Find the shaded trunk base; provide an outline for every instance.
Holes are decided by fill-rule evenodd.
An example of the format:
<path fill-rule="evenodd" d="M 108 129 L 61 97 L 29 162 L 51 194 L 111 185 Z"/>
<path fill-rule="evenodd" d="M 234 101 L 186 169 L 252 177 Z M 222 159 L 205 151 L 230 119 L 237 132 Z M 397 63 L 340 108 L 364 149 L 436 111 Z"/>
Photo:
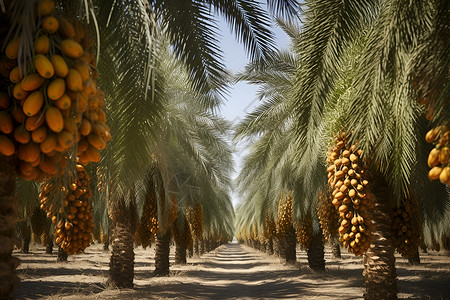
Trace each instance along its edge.
<path fill-rule="evenodd" d="M 291 226 L 286 233 L 285 242 L 285 257 L 286 263 L 290 264 L 294 264 L 296 261 L 296 235 L 295 230 L 293 226 Z"/>
<path fill-rule="evenodd" d="M 285 250 L 286 250 L 285 246 L 284 235 L 283 237 L 279 237 L 275 238 L 274 243 L 274 247 L 275 255 L 281 257 L 285 258 Z"/>
<path fill-rule="evenodd" d="M 311 242 L 309 249 L 307 249 L 307 257 L 309 266 L 312 270 L 317 271 L 325 271 L 324 247 L 323 240 L 323 236 L 321 230 L 316 231 L 318 232 L 313 232 L 313 234 Z"/>
<path fill-rule="evenodd" d="M 45 252 L 47 254 L 51 254 L 49 255 L 53 254 L 53 238 L 50 236 L 47 242 L 47 244 Z"/>
<path fill-rule="evenodd" d="M 380 184 L 380 186 L 374 187 L 373 190 L 379 192 L 374 197 L 375 206 L 373 210 L 373 229 L 370 246 L 364 255 L 364 266 L 365 288 L 364 299 L 369 300 L 387 299 L 385 300 L 397 299 L 398 288 L 397 287 L 397 277 L 395 265 L 394 247 L 392 243 L 392 231 L 390 226 L 392 217 L 387 203 L 394 197 L 387 188 L 387 184 Z"/>
<path fill-rule="evenodd" d="M 339 241 L 337 237 L 332 237 L 330 240 L 330 244 L 332 253 L 332 257 L 334 258 L 341 259 L 341 253 Z"/>
<path fill-rule="evenodd" d="M 419 253 L 420 252 L 416 251 L 415 254 L 410 257 L 408 257 L 408 261 L 410 265 L 419 265 L 421 263 Z"/>
<path fill-rule="evenodd" d="M 28 252 L 29 254 L 29 246 L 31 241 L 31 237 L 27 237 L 23 239 L 22 252 L 27 254 Z"/>
<path fill-rule="evenodd" d="M 179 264 L 184 265 L 187 263 L 186 256 L 186 249 L 185 245 L 179 245 L 177 244 L 175 252 L 175 264 Z"/>
<path fill-rule="evenodd" d="M 57 261 L 60 262 L 66 262 L 68 259 L 68 255 L 66 251 L 64 251 L 60 246 L 58 249 L 57 257 Z"/>
<path fill-rule="evenodd" d="M 199 247 L 200 255 L 205 253 L 205 241 L 203 238 L 200 242 L 199 240 Z"/>
<path fill-rule="evenodd" d="M 118 288 L 133 288 L 134 272 L 134 248 L 133 218 L 135 211 L 134 202 L 127 206 L 122 198 L 113 211 L 113 216 L 111 232 L 111 254 L 109 266 L 110 267 L 108 283 Z"/>
<path fill-rule="evenodd" d="M 197 238 L 195 238 L 193 244 L 193 251 L 195 255 L 200 256 L 200 252 L 199 241 Z"/>
<path fill-rule="evenodd" d="M 273 255 L 274 254 L 273 239 L 271 238 L 266 241 L 266 251 L 269 255 Z"/>
<path fill-rule="evenodd" d="M 109 242 L 107 242 L 103 244 L 103 250 L 101 250 L 105 253 L 109 252 Z"/>
<path fill-rule="evenodd" d="M 159 277 L 164 276 L 169 276 L 169 267 L 170 269 L 169 258 L 170 246 L 171 234 L 168 229 L 167 232 L 163 234 L 159 233 L 156 240 L 155 259 L 155 266 L 154 275 Z"/>

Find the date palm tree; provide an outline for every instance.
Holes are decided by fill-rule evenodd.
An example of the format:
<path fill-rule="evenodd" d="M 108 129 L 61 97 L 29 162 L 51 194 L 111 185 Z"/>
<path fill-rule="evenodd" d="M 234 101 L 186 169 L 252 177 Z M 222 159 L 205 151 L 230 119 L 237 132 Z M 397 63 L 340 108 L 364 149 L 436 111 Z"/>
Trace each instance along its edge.
<path fill-rule="evenodd" d="M 268 26 L 268 18 L 256 3 L 249 1 L 224 1 L 181 3 L 174 1 L 130 1 L 116 2 L 94 1 L 94 5 L 85 7 L 77 2 L 58 3 L 57 7 L 69 15 L 84 16 L 89 20 L 90 15 L 97 16 L 91 24 L 95 24 L 98 40 L 105 39 L 97 47 L 101 48 L 102 57 L 98 62 L 98 71 L 101 76 L 99 83 L 107 94 L 111 103 L 107 109 L 117 122 L 111 126 L 118 142 L 122 141 L 122 146 L 113 147 L 117 152 L 114 157 L 110 151 L 105 154 L 106 160 L 117 159 L 112 166 L 115 172 L 105 173 L 103 180 L 116 180 L 119 184 L 109 191 L 107 199 L 121 206 L 122 200 L 127 202 L 125 195 L 131 195 L 128 191 L 134 187 L 133 179 L 139 178 L 142 172 L 128 178 L 124 174 L 135 174 L 126 171 L 126 158 L 135 165 L 145 156 L 137 156 L 131 159 L 124 138 L 130 136 L 132 141 L 141 141 L 132 132 L 138 128 L 151 132 L 151 125 L 155 124 L 161 107 L 157 96 L 161 91 L 154 69 L 157 65 L 157 58 L 154 54 L 153 36 L 157 23 L 166 28 L 176 54 L 188 64 L 195 86 L 206 94 L 218 85 L 223 72 L 219 49 L 215 45 L 214 38 L 216 29 L 212 16 L 212 7 L 228 21 L 253 58 L 263 57 L 271 47 L 272 41 Z M 2 173 L 2 183 L 5 183 L 2 201 L 8 214 L 3 214 L 7 220 L 14 219 L 15 211 L 12 199 L 14 189 L 6 188 L 14 179 L 15 160 L 1 157 L 2 170 L 9 173 Z M 11 272 L 5 275 L 5 287 L 1 289 L 1 295 L 10 295 L 16 282 L 14 272 L 17 263 L 10 257 L 10 243 L 12 236 L 9 229 L 15 227 L 7 222 L 4 231 L 6 235 L 5 262 L 11 265 Z M 11 5 L 16 5 L 18 16 L 22 13 L 20 9 L 26 1 L 1 1 L 7 9 L 6 15 L 2 10 L 2 24 L 8 28 Z M 270 7 L 286 13 L 295 9 L 295 2 L 290 0 L 268 1 Z M 8 31 L 2 28 L 0 38 L 2 45 Z M 142 122 L 137 113 L 146 113 L 149 118 Z M 110 195 L 118 196 L 111 200 Z M 152 95 L 151 102 L 147 96 Z M 112 207 L 111 211 L 118 211 Z"/>
<path fill-rule="evenodd" d="M 117 59 L 114 53 L 121 49 L 123 44 L 115 41 L 118 29 L 110 30 L 105 25 L 105 42 L 104 56 L 111 54 L 111 60 L 119 66 L 102 78 L 105 82 L 105 91 L 111 91 L 117 98 L 110 102 L 109 111 L 112 118 L 110 126 L 112 131 L 116 136 L 107 150 L 99 169 L 103 182 L 107 182 L 106 195 L 112 219 L 122 220 L 114 216 L 115 211 L 124 212 L 115 208 L 115 204 L 124 201 L 127 205 L 127 198 L 132 195 L 138 199 L 144 188 L 156 189 L 158 196 L 158 215 L 159 229 L 157 241 L 157 274 L 164 275 L 168 273 L 168 247 L 170 239 L 170 222 L 168 222 L 171 195 L 178 197 L 180 186 L 178 178 L 182 174 L 188 174 L 204 180 L 208 174 L 212 178 L 221 178 L 221 171 L 227 164 L 218 166 L 219 160 L 222 156 L 212 152 L 215 147 L 221 146 L 219 154 L 226 153 L 227 147 L 220 138 L 215 137 L 215 132 L 223 134 L 224 123 L 209 111 L 221 102 L 219 91 L 210 91 L 205 94 L 190 77 L 186 64 L 179 61 L 169 51 L 170 42 L 165 31 L 161 30 L 153 33 L 151 42 L 155 52 L 151 75 L 154 81 L 151 87 L 153 97 L 146 104 L 145 89 L 141 89 L 141 95 L 127 88 L 130 79 L 137 79 L 137 82 L 145 82 L 145 69 L 133 70 L 135 65 L 144 67 L 137 61 L 133 63 L 129 61 L 124 65 L 121 59 Z M 112 237 L 113 245 L 111 260 L 111 281 L 118 286 L 132 287 L 132 259 L 120 264 L 120 253 L 116 252 L 114 243 L 118 244 L 117 249 L 133 253 L 132 244 L 126 242 L 134 234 L 128 231 L 128 238 L 124 239 Z M 156 159 L 158 166 L 158 180 L 152 180 L 159 186 L 147 186 L 144 179 L 152 162 L 152 156 Z M 114 268 L 115 263 L 127 268 L 127 285 L 122 285 L 125 281 L 116 280 L 122 276 L 113 274 L 121 268 Z M 142 47 L 137 38 L 134 51 L 129 43 L 123 55 L 130 56 Z M 198 171 L 193 173 L 195 166 L 201 166 L 205 175 L 199 176 Z M 130 68 L 129 72 L 122 74 L 114 74 L 115 70 L 120 70 Z M 146 10 L 138 10 L 133 14 L 137 18 L 146 16 L 138 15 Z M 202 185 L 197 182 L 196 189 L 200 189 Z M 126 227 L 118 232 L 127 232 Z M 125 76 L 118 82 L 113 80 Z M 112 15 L 111 20 L 120 17 Z M 223 83 L 215 90 L 221 90 Z M 116 221 L 117 225 L 126 225 Z M 136 164 L 141 167 L 136 171 Z M 110 62 L 107 69 L 112 67 Z M 114 40 L 109 42 L 108 37 Z"/>
<path fill-rule="evenodd" d="M 322 186 L 326 183 L 324 175 L 317 176 L 313 180 L 299 171 L 296 160 L 298 150 L 295 143 L 294 116 L 295 107 L 293 95 L 295 72 L 300 60 L 294 55 L 286 51 L 278 51 L 262 62 L 250 63 L 243 72 L 237 75 L 236 80 L 242 80 L 260 86 L 258 97 L 264 102 L 242 120 L 236 127 L 236 139 L 245 139 L 252 142 L 250 153 L 244 160 L 244 165 L 238 179 L 241 184 L 243 194 L 247 196 L 246 201 L 252 201 L 262 193 L 251 190 L 252 184 L 258 186 L 263 182 L 273 182 L 273 188 L 287 191 L 292 190 L 294 197 L 294 218 L 312 217 L 311 213 L 317 202 L 310 200 L 317 198 L 314 192 L 307 193 L 310 185 Z M 322 249 L 308 251 L 310 266 L 315 269 L 324 269 L 323 250 L 323 243 L 316 245 Z M 300 31 L 294 20 L 290 22 L 279 22 L 279 24 L 291 38 L 291 45 L 299 44 Z M 262 224 L 266 213 L 262 208 L 267 206 L 263 201 L 254 202 L 260 220 L 258 224 Z M 274 206 L 278 201 L 277 196 L 273 197 L 266 195 L 263 199 L 270 198 Z M 322 263 L 314 263 L 314 257 L 322 257 Z M 316 236 L 321 231 L 315 230 Z"/>
<path fill-rule="evenodd" d="M 306 195 L 314 195 L 324 183 L 326 152 L 332 137 L 343 129 L 354 132 L 353 137 L 364 150 L 366 157 L 370 157 L 374 196 L 377 203 L 374 210 L 376 231 L 372 245 L 366 255 L 366 299 L 385 297 L 392 299 L 396 298 L 396 283 L 394 249 L 391 243 L 389 207 L 398 203 L 411 194 L 420 199 L 421 206 L 431 221 L 436 208 L 449 201 L 444 188 L 428 181 L 425 162 L 428 147 L 423 139 L 427 125 L 421 108 L 417 103 L 411 81 L 417 69 L 426 69 L 425 65 L 419 66 L 417 61 L 413 64 L 407 63 L 423 53 L 428 46 L 422 42 L 421 38 L 433 41 L 437 48 L 426 50 L 433 54 L 434 63 L 442 63 L 435 76 L 448 72 L 448 60 L 442 61 L 443 46 L 436 38 L 443 33 L 442 16 L 449 12 L 443 10 L 444 4 L 438 1 L 424 5 L 400 1 L 377 2 L 373 1 L 352 2 L 308 1 L 303 17 L 304 27 L 295 44 L 297 62 L 291 96 L 294 100 L 290 104 L 292 114 L 284 115 L 285 123 L 293 119 L 292 134 L 290 139 L 297 152 L 293 161 L 299 173 L 307 175 L 300 186 Z M 271 106 L 248 117 L 249 121 L 240 128 L 241 132 L 257 133 L 262 136 L 255 144 L 255 148 L 262 148 L 261 142 L 272 127 L 277 131 L 268 135 L 274 143 L 268 143 L 266 147 L 271 150 L 280 144 L 278 121 L 283 115 L 271 116 L 275 101 L 272 100 Z M 252 157 L 256 167 L 267 162 L 268 150 Z M 447 93 L 447 84 L 436 95 L 435 103 L 442 103 L 441 95 Z M 445 106 L 435 121 L 449 120 Z M 261 81 L 256 75 L 249 79 L 260 85 Z M 261 173 L 262 169 L 255 168 L 246 172 Z M 432 89 L 431 83 L 424 83 L 424 89 Z M 253 69 L 264 69 L 265 65 L 261 64 Z M 417 16 L 422 9 L 426 11 L 425 15 Z M 417 30 L 413 36 L 408 36 L 412 29 Z M 264 91 L 272 92 L 269 87 L 264 86 Z M 408 14 L 406 20 L 401 13 Z M 390 32 L 386 37 L 382 32 Z"/>
<path fill-rule="evenodd" d="M 227 195 L 229 187 L 229 175 L 231 168 L 231 151 L 225 139 L 228 125 L 223 119 L 212 113 L 197 100 L 206 98 L 190 87 L 189 78 L 186 72 L 182 69 L 183 65 L 178 63 L 173 58 L 162 68 L 167 71 L 166 79 L 172 84 L 166 91 L 167 95 L 171 100 L 166 106 L 166 117 L 159 122 L 160 131 L 150 147 L 157 163 L 161 179 L 154 178 L 153 183 L 162 182 L 158 185 L 165 191 L 167 200 L 160 196 L 158 203 L 158 210 L 159 230 L 157 238 L 156 268 L 155 272 L 159 275 L 168 275 L 168 241 L 170 241 L 170 228 L 172 221 L 163 203 L 168 203 L 173 195 L 177 200 L 177 206 L 181 208 L 196 201 L 202 204 L 203 210 L 204 224 L 210 224 L 215 218 L 209 215 L 221 215 L 230 211 L 222 208 L 224 200 L 230 202 L 228 198 L 220 195 Z M 157 190 L 156 186 L 150 188 Z M 160 261 L 164 263 L 159 267 Z"/>
<path fill-rule="evenodd" d="M 353 130 L 353 138 L 364 151 L 366 157 L 370 158 L 370 170 L 373 186 L 372 191 L 375 200 L 374 221 L 375 229 L 371 245 L 365 256 L 366 299 L 397 299 L 397 291 L 394 249 L 391 242 L 389 205 L 395 205 L 408 195 L 421 192 L 411 187 L 417 184 L 421 186 L 430 185 L 426 176 L 423 157 L 427 147 L 423 141 L 425 122 L 422 109 L 417 103 L 417 97 L 411 84 L 417 71 L 426 73 L 430 71 L 423 58 L 424 52 L 430 55 L 430 65 L 437 66 L 434 74 L 419 82 L 429 91 L 436 87 L 434 77 L 442 79 L 443 74 L 448 74 L 449 60 L 441 55 L 448 49 L 448 37 L 443 37 L 444 20 L 448 14 L 448 4 L 443 1 L 434 1 L 425 3 L 402 1 L 319 1 L 307 1 L 303 18 L 305 27 L 301 37 L 301 43 L 297 45 L 297 52 L 302 62 L 296 72 L 296 90 L 297 138 L 307 147 L 301 160 L 308 161 L 319 152 L 314 142 L 329 112 L 335 110 L 334 134 L 344 128 L 349 132 Z M 443 79 L 443 84 L 433 99 L 442 113 L 436 117 L 436 121 L 449 120 L 448 107 L 441 107 L 443 94 L 448 97 L 448 83 Z M 336 97 L 335 91 L 343 88 L 345 92 Z M 448 201 L 448 197 L 444 197 L 435 202 Z M 345 71 L 345 65 L 354 65 Z M 355 55 L 347 55 L 355 50 Z"/>

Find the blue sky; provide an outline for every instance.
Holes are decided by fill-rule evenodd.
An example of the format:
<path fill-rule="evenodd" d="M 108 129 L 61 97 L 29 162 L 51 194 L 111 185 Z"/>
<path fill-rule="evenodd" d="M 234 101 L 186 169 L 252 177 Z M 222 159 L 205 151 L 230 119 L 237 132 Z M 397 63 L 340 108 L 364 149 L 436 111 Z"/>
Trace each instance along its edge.
<path fill-rule="evenodd" d="M 227 97 L 227 101 L 222 108 L 221 112 L 224 117 L 232 121 L 242 118 L 247 112 L 251 111 L 250 107 L 255 107 L 251 104 L 257 104 L 256 95 L 257 87 L 243 83 L 238 83 L 231 88 Z M 222 31 L 221 47 L 227 69 L 232 71 L 234 73 L 241 71 L 248 62 L 248 58 L 244 50 L 244 46 L 236 41 L 235 37 L 231 34 L 230 30 L 225 22 L 220 22 L 220 27 Z M 289 40 L 286 34 L 278 27 L 274 25 L 273 30 L 275 34 L 276 41 L 278 49 L 286 49 L 289 44 Z"/>
<path fill-rule="evenodd" d="M 244 83 L 238 83 L 230 88 L 224 104 L 221 109 L 221 114 L 227 119 L 231 121 L 235 124 L 256 106 L 259 104 L 256 98 L 258 87 Z M 228 25 L 224 21 L 220 21 L 219 26 L 222 31 L 222 35 L 220 39 L 221 48 L 223 52 L 224 59 L 227 69 L 235 73 L 242 70 L 248 62 L 248 57 L 245 52 L 243 44 L 238 43 L 233 35 L 232 35 Z M 274 24 L 273 30 L 276 40 L 277 48 L 282 49 L 288 48 L 289 44 L 289 39 L 285 33 L 278 27 Z M 239 167 L 241 160 L 245 154 L 245 152 L 242 145 L 236 145 L 235 154 L 233 155 L 235 164 L 235 171 L 234 178 L 239 171 Z M 239 200 L 237 194 L 232 194 L 233 206 L 235 207 Z"/>

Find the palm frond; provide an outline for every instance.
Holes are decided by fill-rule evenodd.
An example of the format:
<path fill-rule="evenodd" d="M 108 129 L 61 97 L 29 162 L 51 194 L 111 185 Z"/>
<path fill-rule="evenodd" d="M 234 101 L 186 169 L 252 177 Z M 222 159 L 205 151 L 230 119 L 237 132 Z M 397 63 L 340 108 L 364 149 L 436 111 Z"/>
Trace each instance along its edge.
<path fill-rule="evenodd" d="M 420 31 L 426 21 L 426 16 L 422 15 L 422 11 L 427 4 L 413 4 L 402 1 L 392 1 L 384 4 L 376 21 L 366 39 L 365 54 L 362 58 L 355 79 L 353 92 L 348 114 L 348 128 L 355 131 L 354 137 L 359 140 L 360 145 L 371 157 L 373 163 L 389 180 L 398 198 L 407 196 L 409 192 L 412 171 L 416 162 L 415 151 L 423 142 L 417 133 L 419 118 L 423 112 L 415 100 L 414 94 L 411 84 L 410 72 L 412 64 L 411 57 L 411 51 L 417 44 L 420 37 Z"/>
<path fill-rule="evenodd" d="M 273 13 L 278 17 L 280 17 L 288 20 L 298 14 L 301 8 L 301 3 L 300 5 L 299 1 L 293 0 L 268 0 L 266 1 L 268 9 L 268 10 Z"/>
<path fill-rule="evenodd" d="M 245 0 L 231 1 L 215 0 L 217 1 L 210 1 L 218 13 L 229 23 L 231 28 L 236 35 L 238 40 L 243 43 L 246 49 L 249 53 L 252 60 L 257 60 L 265 57 L 269 51 L 267 50 L 272 50 L 274 46 L 274 42 L 272 34 L 270 30 L 270 20 L 258 2 Z"/>
<path fill-rule="evenodd" d="M 314 139 L 316 128 L 320 126 L 327 97 L 334 88 L 336 81 L 336 76 L 343 63 L 343 52 L 358 33 L 365 28 L 366 24 L 371 22 L 377 9 L 377 1 L 324 1 L 319 0 L 307 2 L 308 9 L 304 13 L 304 27 L 301 39 L 302 43 L 298 50 L 299 67 L 296 76 L 295 92 L 296 96 L 296 107 L 298 136 L 305 136 L 307 143 Z"/>

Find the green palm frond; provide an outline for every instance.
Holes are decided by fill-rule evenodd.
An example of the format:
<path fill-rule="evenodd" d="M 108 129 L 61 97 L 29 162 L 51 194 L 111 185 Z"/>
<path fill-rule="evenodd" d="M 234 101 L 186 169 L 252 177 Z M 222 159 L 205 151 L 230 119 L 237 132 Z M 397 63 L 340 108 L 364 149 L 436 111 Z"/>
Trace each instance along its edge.
<path fill-rule="evenodd" d="M 212 8 L 225 18 L 227 22 L 231 24 L 239 40 L 243 42 L 250 54 L 255 58 L 262 57 L 272 47 L 273 42 L 269 26 L 269 20 L 257 3 L 246 1 L 184 1 L 186 2 L 153 0 L 150 4 L 163 27 L 167 29 L 175 54 L 185 62 L 189 69 L 195 86 L 204 93 L 213 90 L 223 92 L 219 83 L 225 72 L 221 57 L 221 53 L 216 36 L 218 31 L 217 22 L 214 17 Z"/>
<path fill-rule="evenodd" d="M 98 70 L 100 75 L 99 84 L 107 96 L 107 122 L 111 129 L 112 138 L 107 149 L 102 152 L 102 160 L 99 166 L 102 176 L 109 184 L 107 197 L 113 203 L 137 184 L 141 184 L 145 174 L 145 168 L 136 168 L 136 166 L 145 166 L 148 162 L 151 154 L 148 147 L 148 139 L 155 135 L 155 125 L 163 110 L 161 99 L 164 97 L 162 92 L 165 81 L 157 72 L 156 45 L 157 36 L 152 36 L 150 29 L 154 26 L 154 22 L 142 2 L 126 1 L 110 3 L 102 2 L 98 9 L 99 13 L 98 21 L 103 40 Z M 149 86 L 149 78 L 153 78 L 154 83 Z M 150 90 L 152 97 L 147 97 Z"/>
<path fill-rule="evenodd" d="M 426 14 L 421 13 L 426 9 L 427 3 L 407 3 L 403 1 L 392 1 L 384 4 L 377 19 L 367 37 L 364 51 L 354 83 L 354 87 L 350 102 L 347 121 L 348 128 L 355 131 L 354 137 L 359 140 L 360 145 L 371 157 L 372 162 L 389 180 L 396 195 L 400 198 L 408 195 L 411 181 L 411 176 L 416 163 L 416 152 L 419 147 L 423 147 L 424 143 L 423 139 L 418 133 L 418 124 L 423 111 L 417 102 L 411 84 L 412 57 L 411 52 L 417 45 L 426 20 Z"/>
<path fill-rule="evenodd" d="M 413 50 L 413 63 L 411 71 L 413 76 L 412 80 L 418 82 L 419 94 L 425 95 L 431 99 L 435 112 L 435 124 L 441 124 L 446 121 L 450 120 L 450 110 L 447 105 L 449 97 L 449 86 L 448 81 L 450 66 L 450 61 L 447 56 L 450 51 L 450 40 L 449 42 L 450 30 L 448 24 L 448 20 L 450 16 L 450 7 L 448 1 L 442 0 L 430 1 L 426 3 L 424 8 L 420 7 L 423 21 L 426 31 L 423 37 L 419 41 L 418 45 Z"/>
<path fill-rule="evenodd" d="M 301 41 L 297 51 L 300 66 L 296 73 L 295 93 L 296 101 L 296 115 L 298 122 L 297 126 L 298 136 L 305 136 L 307 144 L 314 139 L 316 131 L 320 126 L 327 97 L 334 89 L 336 82 L 336 75 L 343 64 L 343 54 L 345 50 L 355 37 L 373 19 L 377 9 L 377 1 L 319 1 L 310 1 L 306 4 L 308 8 L 304 13 L 304 24 Z"/>
<path fill-rule="evenodd" d="M 267 50 L 271 50 L 274 44 L 273 38 L 269 28 L 270 28 L 270 20 L 257 2 L 253 1 L 240 0 L 236 1 L 229 1 L 217 0 L 211 2 L 217 11 L 230 25 L 234 33 L 236 34 L 239 41 L 244 43 L 244 45 L 253 60 L 257 60 L 265 57 Z"/>
<path fill-rule="evenodd" d="M 165 82 L 170 82 L 170 85 L 164 85 L 163 113 L 155 125 L 153 137 L 146 140 L 148 150 L 154 160 L 147 172 L 158 174 L 150 183 L 147 179 L 146 189 L 164 190 L 164 198 L 161 192 L 158 201 L 158 213 L 160 228 L 163 231 L 168 228 L 167 220 L 171 195 L 176 196 L 178 208 L 198 202 L 202 203 L 204 210 L 204 225 L 218 230 L 218 218 L 232 219 L 224 224 L 232 224 L 233 212 L 229 197 L 230 173 L 232 169 L 231 150 L 225 138 L 229 130 L 229 123 L 212 112 L 214 109 L 201 100 L 215 94 L 213 90 L 209 95 L 202 95 L 195 87 L 189 75 L 189 71 L 183 62 L 178 60 L 168 51 L 161 48 L 158 56 L 159 62 L 158 71 Z M 165 43 L 165 49 L 169 49 L 169 44 Z M 227 233 L 232 229 L 228 228 Z"/>
<path fill-rule="evenodd" d="M 297 49 L 300 45 L 301 41 L 302 34 L 301 36 L 302 29 L 300 25 L 300 22 L 298 14 L 295 18 L 287 20 L 284 20 L 280 18 L 276 18 L 275 20 L 277 25 L 278 26 L 284 31 L 289 38 L 290 40 L 290 44 L 293 49 Z"/>
<path fill-rule="evenodd" d="M 293 0 L 268 0 L 266 1 L 268 9 L 268 10 L 275 14 L 278 17 L 284 18 L 289 20 L 290 19 L 298 14 L 301 8 L 301 3 L 300 5 L 299 1 Z"/>

